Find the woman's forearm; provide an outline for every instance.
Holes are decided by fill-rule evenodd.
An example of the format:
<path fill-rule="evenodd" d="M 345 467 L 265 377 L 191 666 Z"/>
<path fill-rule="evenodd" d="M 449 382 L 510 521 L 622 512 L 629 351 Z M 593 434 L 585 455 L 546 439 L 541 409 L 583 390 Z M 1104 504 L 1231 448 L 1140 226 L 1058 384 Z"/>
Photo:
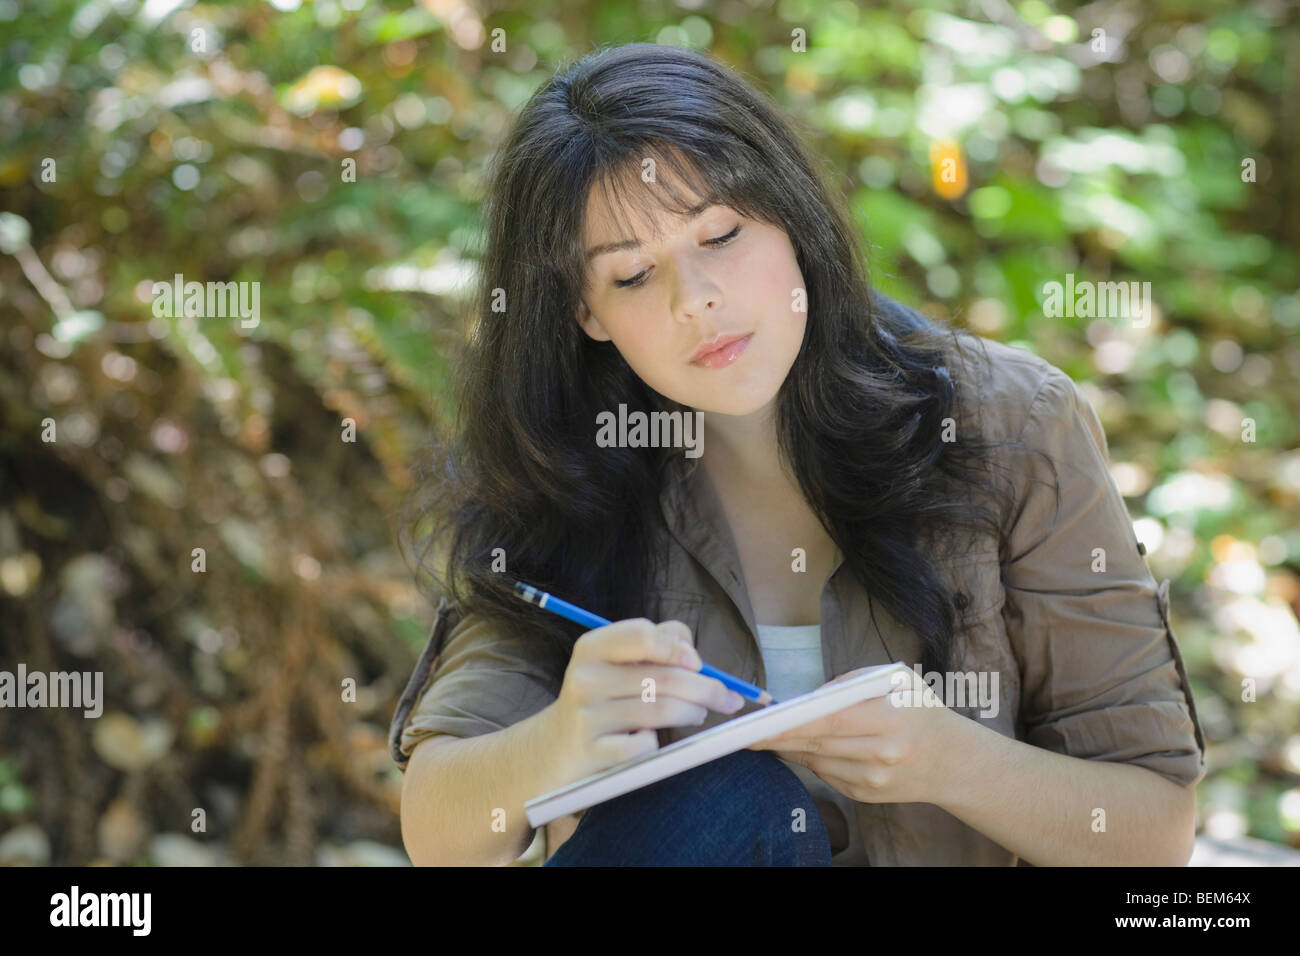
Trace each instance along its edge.
<path fill-rule="evenodd" d="M 416 865 L 461 866 L 506 865 L 524 853 L 534 832 L 529 825 L 523 807 L 525 800 L 556 788 L 575 778 L 556 746 L 549 707 L 507 728 L 480 736 L 449 741 L 435 747 L 426 741 L 415 748 L 404 777 L 401 804 L 401 829 L 407 853 Z"/>
<path fill-rule="evenodd" d="M 968 719 L 960 719 L 948 751 L 952 772 L 937 805 L 1033 865 L 1184 866 L 1194 846 L 1195 788 L 1180 786 L 1144 768 L 1061 755 L 1000 734 Z"/>

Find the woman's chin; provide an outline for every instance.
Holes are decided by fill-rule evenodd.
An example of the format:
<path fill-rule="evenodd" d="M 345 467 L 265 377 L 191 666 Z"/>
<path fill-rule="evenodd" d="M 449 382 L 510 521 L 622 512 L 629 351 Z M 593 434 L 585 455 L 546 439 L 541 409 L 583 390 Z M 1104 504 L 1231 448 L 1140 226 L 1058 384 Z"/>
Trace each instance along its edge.
<path fill-rule="evenodd" d="M 740 417 L 748 416 L 760 411 L 770 405 L 776 397 L 776 392 L 769 394 L 736 394 L 717 396 L 692 406 L 694 410 L 710 414 Z"/>

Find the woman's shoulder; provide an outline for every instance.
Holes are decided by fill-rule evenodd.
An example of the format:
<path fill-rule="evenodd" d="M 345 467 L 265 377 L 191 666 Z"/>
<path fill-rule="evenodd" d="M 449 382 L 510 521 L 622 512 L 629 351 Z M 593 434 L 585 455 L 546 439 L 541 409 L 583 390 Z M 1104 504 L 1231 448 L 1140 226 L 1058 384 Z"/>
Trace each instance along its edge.
<path fill-rule="evenodd" d="M 963 416 L 977 423 L 982 438 L 996 441 L 1015 440 L 1024 432 L 1034 406 L 1045 386 L 1063 387 L 1071 381 L 1063 371 L 1027 349 L 1002 343 L 962 330 L 953 329 L 949 369 L 957 385 L 957 402 Z"/>
<path fill-rule="evenodd" d="M 1046 384 L 1055 382 L 1059 389 L 1069 380 L 1063 371 L 1027 349 L 986 338 L 970 331 L 939 322 L 877 290 L 875 294 L 875 309 L 880 320 L 893 331 L 905 333 L 922 329 L 939 334 L 943 340 L 947 369 L 956 386 L 957 398 L 955 413 L 960 434 L 972 422 L 982 438 L 994 440 L 1016 439 L 1028 421 L 1031 409 Z"/>

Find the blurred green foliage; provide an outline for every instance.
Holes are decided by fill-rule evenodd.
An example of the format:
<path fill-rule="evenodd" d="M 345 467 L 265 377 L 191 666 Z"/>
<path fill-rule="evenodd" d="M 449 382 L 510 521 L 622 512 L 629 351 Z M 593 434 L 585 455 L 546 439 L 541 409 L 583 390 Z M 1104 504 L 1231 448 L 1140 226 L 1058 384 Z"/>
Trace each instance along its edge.
<path fill-rule="evenodd" d="M 0 401 L 0 600 L 10 605 L 0 660 L 43 653 L 71 668 L 79 655 L 106 669 L 112 710 L 163 715 L 183 729 L 168 758 L 151 766 L 163 793 L 181 771 L 191 791 L 157 806 L 136 789 L 136 820 L 109 803 L 118 779 L 105 765 L 77 778 L 78 743 L 35 730 L 0 759 L 0 826 L 32 822 L 54 835 L 56 860 L 140 859 L 148 833 L 185 830 L 188 810 L 227 788 L 236 796 L 210 829 L 243 859 L 319 860 L 322 841 L 365 838 L 401 846 L 393 811 L 400 782 L 382 738 L 427 618 L 391 541 L 390 521 L 429 417 L 451 412 L 446 388 L 476 254 L 484 169 L 521 103 L 557 66 L 600 44 L 647 40 L 707 49 L 776 97 L 851 201 L 878 288 L 933 315 L 1037 352 L 1081 382 L 1106 426 L 1113 466 L 1157 576 L 1174 579 L 1174 618 L 1212 751 L 1200 807 L 1207 832 L 1300 843 L 1300 636 L 1294 617 L 1300 602 L 1300 295 L 1300 183 L 1286 173 L 1300 144 L 1297 10 L 1280 2 L 1128 3 L 900 2 L 876 9 L 849 2 L 638 4 L 544 2 L 485 14 L 467 4 L 337 0 L 217 3 L 0 0 Z M 260 322 L 154 317 L 150 287 L 179 273 L 187 280 L 260 282 Z M 1076 279 L 1150 282 L 1157 307 L 1152 321 L 1044 317 L 1045 283 Z M 46 620 L 48 607 L 69 606 L 86 618 L 108 605 L 87 646 Z M 349 673 L 370 690 L 350 717 L 332 717 L 318 706 Z M 931 150 L 951 142 L 969 183 L 953 196 L 936 181 Z M 300 824 L 269 810 L 280 794 L 301 810 L 324 778 L 340 782 Z M 144 647 L 179 678 L 133 677 L 121 658 Z M 86 787 L 85 804 L 31 800 L 35 783 Z M 338 825 L 359 793 L 386 814 Z M 191 575 L 191 549 L 201 542 L 221 572 Z M 46 741 L 63 756 L 41 769 L 36 747 Z M 43 419 L 59 423 L 60 442 L 41 443 Z M 357 445 L 338 441 L 343 418 L 356 422 Z M 315 717 L 284 711 L 269 687 Z M 1242 679 L 1256 679 L 1258 700 L 1243 702 Z M 85 553 L 108 563 L 73 565 Z"/>

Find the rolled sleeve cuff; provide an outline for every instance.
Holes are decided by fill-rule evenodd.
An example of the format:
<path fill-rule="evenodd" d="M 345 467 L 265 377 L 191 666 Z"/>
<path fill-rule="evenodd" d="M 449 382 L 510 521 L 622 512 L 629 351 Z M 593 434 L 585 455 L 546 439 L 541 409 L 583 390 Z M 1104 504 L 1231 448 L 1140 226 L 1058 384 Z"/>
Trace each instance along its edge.
<path fill-rule="evenodd" d="M 541 687 L 527 675 L 494 673 L 475 674 L 471 672 L 458 681 L 456 675 L 450 675 L 428 690 L 400 729 L 397 749 L 407 763 L 415 746 L 428 737 L 441 733 L 466 738 L 502 730 L 536 713 L 554 701 L 556 695 L 549 688 Z M 455 702 L 460 700 L 473 701 L 474 711 L 470 712 Z"/>
<path fill-rule="evenodd" d="M 1206 767 L 1203 751 L 1199 748 L 1152 751 L 1139 741 L 1190 739 L 1194 731 L 1187 708 L 1178 701 L 1152 701 L 1137 704 L 1114 706 L 1061 719 L 1038 726 L 1027 734 L 1026 743 L 1079 758 L 1142 766 L 1177 784 L 1194 785 L 1205 777 Z"/>
<path fill-rule="evenodd" d="M 444 598 L 441 602 L 428 641 L 399 700 L 389 728 L 390 754 L 400 770 L 405 771 L 414 747 L 425 738 L 442 733 L 464 738 L 502 730 L 538 712 L 557 698 L 568 660 L 536 637 L 503 635 L 477 615 L 466 615 Z"/>

